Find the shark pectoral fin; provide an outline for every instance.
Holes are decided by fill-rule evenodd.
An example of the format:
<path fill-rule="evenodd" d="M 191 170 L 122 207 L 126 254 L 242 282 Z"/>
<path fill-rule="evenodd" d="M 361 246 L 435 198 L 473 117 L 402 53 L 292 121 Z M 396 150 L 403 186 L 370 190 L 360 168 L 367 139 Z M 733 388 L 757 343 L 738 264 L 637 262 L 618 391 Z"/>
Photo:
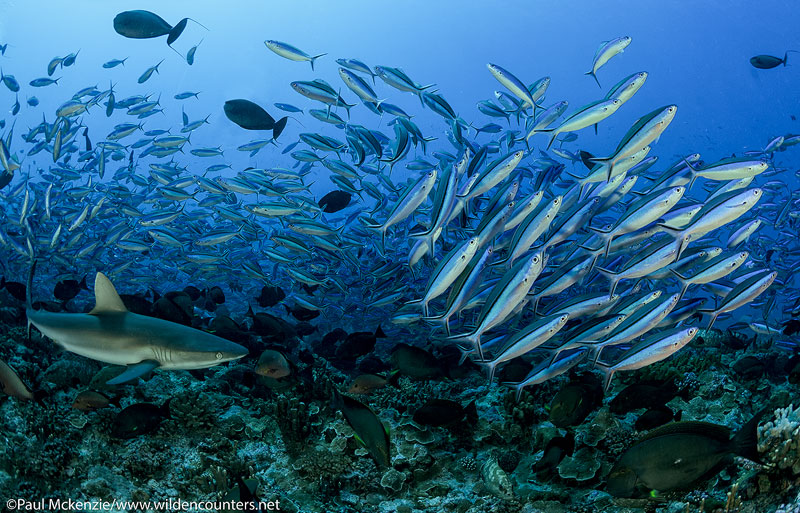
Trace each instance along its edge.
<path fill-rule="evenodd" d="M 103 273 L 98 272 L 96 276 L 94 289 L 96 301 L 96 305 L 89 313 L 93 315 L 97 315 L 113 313 L 126 313 L 128 311 L 110 280 L 103 274 Z"/>
<path fill-rule="evenodd" d="M 108 381 L 107 384 L 114 385 L 122 384 L 142 376 L 156 368 L 161 364 L 154 360 L 144 360 L 144 361 L 134 364 L 128 366 L 127 369 L 117 376 Z"/>

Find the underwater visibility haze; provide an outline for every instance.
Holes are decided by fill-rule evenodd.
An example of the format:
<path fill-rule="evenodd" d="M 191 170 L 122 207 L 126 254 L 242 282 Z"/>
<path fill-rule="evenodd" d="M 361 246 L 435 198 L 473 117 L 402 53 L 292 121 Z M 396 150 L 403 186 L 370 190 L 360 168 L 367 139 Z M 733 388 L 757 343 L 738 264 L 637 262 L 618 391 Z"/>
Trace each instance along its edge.
<path fill-rule="evenodd" d="M 521 2 L 168 2 L 8 2 L 0 3 L 0 491 L 6 510 L 67 510 L 100 506 L 116 511 L 512 512 L 519 513 L 679 512 L 800 513 L 800 323 L 798 205 L 800 135 L 798 10 L 792 2 Z"/>

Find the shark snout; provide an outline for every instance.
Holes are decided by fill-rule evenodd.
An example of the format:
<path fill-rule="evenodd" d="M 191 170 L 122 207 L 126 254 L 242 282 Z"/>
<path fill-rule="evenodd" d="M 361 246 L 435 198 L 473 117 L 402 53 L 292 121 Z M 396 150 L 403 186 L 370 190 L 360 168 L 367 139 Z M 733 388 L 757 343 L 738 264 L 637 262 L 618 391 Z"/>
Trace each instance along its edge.
<path fill-rule="evenodd" d="M 241 345 L 230 341 L 225 341 L 228 343 L 218 349 L 215 355 L 216 359 L 221 363 L 240 359 L 249 353 L 248 349 Z"/>

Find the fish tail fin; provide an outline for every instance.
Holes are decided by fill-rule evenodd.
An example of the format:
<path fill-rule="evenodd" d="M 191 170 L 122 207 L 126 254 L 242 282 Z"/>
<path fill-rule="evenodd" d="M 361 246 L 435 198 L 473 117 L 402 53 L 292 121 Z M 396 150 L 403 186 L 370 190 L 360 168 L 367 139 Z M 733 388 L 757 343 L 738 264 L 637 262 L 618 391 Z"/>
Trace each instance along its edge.
<path fill-rule="evenodd" d="M 476 400 L 473 399 L 465 408 L 466 418 L 467 422 L 473 425 L 477 423 L 478 419 L 478 414 L 476 404 Z"/>
<path fill-rule="evenodd" d="M 706 309 L 700 309 L 696 311 L 698 312 L 696 313 L 703 313 L 707 314 L 711 316 L 709 323 L 706 329 L 711 329 L 716 319 L 719 314 L 716 310 Z"/>
<path fill-rule="evenodd" d="M 431 260 L 432 259 L 434 258 L 435 244 L 433 236 L 432 235 L 427 238 L 428 255 L 430 256 Z"/>
<path fill-rule="evenodd" d="M 469 333 L 456 335 L 452 335 L 446 338 L 446 340 L 456 341 L 457 340 L 470 342 L 478 353 L 481 360 L 483 359 L 483 355 L 482 350 L 480 346 L 480 337 L 477 332 L 478 331 L 474 331 Z"/>
<path fill-rule="evenodd" d="M 688 278 L 684 276 L 674 269 L 669 269 L 682 284 L 682 289 L 680 293 L 679 300 L 683 297 L 689 285 Z"/>
<path fill-rule="evenodd" d="M 757 430 L 758 425 L 761 419 L 770 407 L 768 406 L 759 411 L 735 433 L 731 441 L 733 453 L 755 462 L 760 463 L 762 462 L 758 451 L 757 444 L 758 439 Z"/>
<path fill-rule="evenodd" d="M 596 82 L 598 86 L 598 87 L 602 89 L 602 87 L 594 71 L 590 71 L 583 74 L 588 75 L 589 75 L 593 77 Z"/>
<path fill-rule="evenodd" d="M 317 55 L 310 58 L 310 62 L 312 70 L 313 72 L 314 68 L 314 64 L 315 60 L 323 56 L 327 55 L 327 53 L 324 53 Z"/>
<path fill-rule="evenodd" d="M 552 132 L 549 137 L 548 143 L 545 150 L 549 150 L 559 134 L 556 130 L 552 130 Z M 541 131 L 544 132 L 544 131 L 545 130 Z"/>
<path fill-rule="evenodd" d="M 510 259 L 510 254 L 509 257 L 504 259 L 493 262 L 487 264 L 488 267 L 492 267 L 499 266 L 504 264 L 508 264 Z"/>
<path fill-rule="evenodd" d="M 474 352 L 474 348 L 466 347 L 466 348 L 462 346 L 459 345 L 457 346 L 461 354 L 460 357 L 458 365 L 462 365 L 466 360 L 468 356 Z"/>
<path fill-rule="evenodd" d="M 599 267 L 595 267 L 596 270 L 605 277 L 609 279 L 611 283 L 611 287 L 610 291 L 609 296 L 613 296 L 616 288 L 619 282 L 619 278 L 616 277 L 619 273 Z"/>
<path fill-rule="evenodd" d="M 520 382 L 520 383 L 514 385 L 515 391 L 515 399 L 518 403 L 520 399 L 525 386 L 524 382 Z"/>
<path fill-rule="evenodd" d="M 422 90 L 424 89 L 420 89 L 415 93 L 417 94 L 420 101 L 422 107 L 424 108 L 425 106 L 422 95 L 424 91 Z"/>
<path fill-rule="evenodd" d="M 603 390 L 605 394 L 610 386 L 611 380 L 615 371 L 614 371 L 612 367 L 598 361 L 593 364 L 602 371 L 604 375 L 603 380 Z"/>
<path fill-rule="evenodd" d="M 496 368 L 498 364 L 495 359 L 490 361 L 478 362 L 478 366 L 479 365 L 487 370 L 488 370 L 488 377 L 490 386 L 493 381 L 495 373 Z"/>

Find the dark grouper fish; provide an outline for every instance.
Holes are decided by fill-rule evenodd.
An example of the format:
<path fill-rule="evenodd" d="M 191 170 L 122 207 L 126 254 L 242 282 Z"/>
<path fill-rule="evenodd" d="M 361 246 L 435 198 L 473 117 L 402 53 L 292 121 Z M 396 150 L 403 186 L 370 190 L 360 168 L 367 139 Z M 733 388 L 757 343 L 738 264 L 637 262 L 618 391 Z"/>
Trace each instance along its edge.
<path fill-rule="evenodd" d="M 169 34 L 173 27 L 163 19 L 154 13 L 143 10 L 134 10 L 120 13 L 114 18 L 113 25 L 116 32 L 124 37 L 136 39 L 146 39 L 158 37 Z"/>

